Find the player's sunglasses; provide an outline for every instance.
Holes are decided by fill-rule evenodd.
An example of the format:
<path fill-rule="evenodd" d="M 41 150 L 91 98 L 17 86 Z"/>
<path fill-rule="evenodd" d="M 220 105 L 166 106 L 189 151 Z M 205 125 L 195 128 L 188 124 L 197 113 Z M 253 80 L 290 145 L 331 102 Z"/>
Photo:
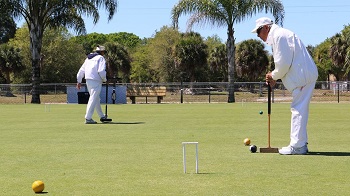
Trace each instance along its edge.
<path fill-rule="evenodd" d="M 260 32 L 264 26 L 260 26 L 257 30 L 257 32 L 256 30 L 258 36 L 260 34 Z"/>

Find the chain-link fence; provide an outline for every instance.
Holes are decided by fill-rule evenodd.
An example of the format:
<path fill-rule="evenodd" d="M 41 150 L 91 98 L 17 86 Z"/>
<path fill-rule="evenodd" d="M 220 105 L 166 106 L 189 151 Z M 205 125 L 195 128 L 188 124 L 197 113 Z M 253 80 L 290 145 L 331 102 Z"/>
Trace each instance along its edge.
<path fill-rule="evenodd" d="M 143 103 L 156 103 L 159 101 L 158 96 L 162 96 L 161 103 L 227 103 L 228 99 L 228 83 L 224 82 L 197 82 L 191 83 L 187 82 L 179 83 L 139 83 L 135 84 L 125 83 L 110 84 L 108 88 L 108 103 L 131 103 L 130 96 L 127 91 L 132 88 L 139 87 L 139 96 L 134 94 L 136 104 Z M 332 102 L 336 103 L 343 102 L 350 102 L 350 83 L 347 81 L 341 81 L 337 82 L 317 82 L 313 96 L 312 102 Z M 58 84 L 41 84 L 41 94 L 40 98 L 42 103 L 79 103 L 78 96 L 78 92 L 75 88 L 75 84 Z M 237 103 L 244 102 L 267 102 L 267 87 L 264 82 L 235 82 L 235 100 Z M 31 84 L 0 84 L 0 104 L 10 104 L 31 103 Z M 278 83 L 273 90 L 272 98 L 273 102 L 291 102 L 292 98 L 291 93 L 286 90 L 282 83 Z M 166 87 L 165 94 L 160 95 L 153 92 L 154 87 Z M 101 95 L 101 102 L 105 103 L 105 83 Z M 82 88 L 79 92 L 86 91 L 86 88 Z M 148 91 L 143 94 L 142 91 Z"/>

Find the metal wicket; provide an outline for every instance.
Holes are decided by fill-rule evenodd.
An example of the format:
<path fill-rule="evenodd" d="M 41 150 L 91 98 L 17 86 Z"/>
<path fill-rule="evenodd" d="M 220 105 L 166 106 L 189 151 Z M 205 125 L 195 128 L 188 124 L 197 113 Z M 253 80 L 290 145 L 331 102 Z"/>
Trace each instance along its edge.
<path fill-rule="evenodd" d="M 184 173 L 186 173 L 186 145 L 189 144 L 194 144 L 195 146 L 196 152 L 195 157 L 196 155 L 196 172 L 198 175 L 198 142 L 182 142 L 183 152 L 183 163 Z"/>
<path fill-rule="evenodd" d="M 51 103 L 47 103 L 43 104 L 45 105 L 45 112 L 50 112 L 50 109 Z"/>

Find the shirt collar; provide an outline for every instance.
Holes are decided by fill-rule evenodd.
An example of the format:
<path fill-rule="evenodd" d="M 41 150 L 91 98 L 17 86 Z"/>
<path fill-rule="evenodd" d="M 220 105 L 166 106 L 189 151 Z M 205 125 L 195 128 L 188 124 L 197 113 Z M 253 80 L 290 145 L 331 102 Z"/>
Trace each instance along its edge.
<path fill-rule="evenodd" d="M 266 44 L 270 45 L 271 47 L 273 43 L 273 36 L 274 32 L 278 27 L 279 29 L 279 26 L 275 24 L 273 24 L 270 29 L 269 33 L 266 40 Z"/>

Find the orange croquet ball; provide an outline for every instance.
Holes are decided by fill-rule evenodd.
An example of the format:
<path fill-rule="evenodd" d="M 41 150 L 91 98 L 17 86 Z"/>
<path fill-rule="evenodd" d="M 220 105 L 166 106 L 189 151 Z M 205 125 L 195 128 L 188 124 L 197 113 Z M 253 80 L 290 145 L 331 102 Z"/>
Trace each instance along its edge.
<path fill-rule="evenodd" d="M 34 181 L 32 185 L 32 188 L 35 193 L 41 193 L 44 189 L 44 183 L 42 181 L 38 180 L 36 181 Z"/>
<path fill-rule="evenodd" d="M 245 138 L 247 139 L 244 139 L 244 143 L 246 146 L 250 145 L 251 142 L 249 138 Z"/>

